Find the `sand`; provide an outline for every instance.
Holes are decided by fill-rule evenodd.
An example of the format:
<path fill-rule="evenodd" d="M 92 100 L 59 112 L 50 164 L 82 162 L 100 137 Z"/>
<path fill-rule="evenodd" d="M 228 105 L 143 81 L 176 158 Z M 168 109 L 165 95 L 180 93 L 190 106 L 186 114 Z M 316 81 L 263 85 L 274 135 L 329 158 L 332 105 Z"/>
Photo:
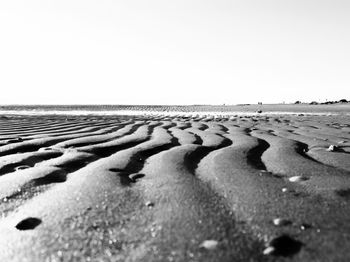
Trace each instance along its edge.
<path fill-rule="evenodd" d="M 341 110 L 339 114 L 262 114 L 227 116 L 166 114 L 121 116 L 105 115 L 9 115 L 0 118 L 0 261 L 350 261 L 350 117 Z"/>

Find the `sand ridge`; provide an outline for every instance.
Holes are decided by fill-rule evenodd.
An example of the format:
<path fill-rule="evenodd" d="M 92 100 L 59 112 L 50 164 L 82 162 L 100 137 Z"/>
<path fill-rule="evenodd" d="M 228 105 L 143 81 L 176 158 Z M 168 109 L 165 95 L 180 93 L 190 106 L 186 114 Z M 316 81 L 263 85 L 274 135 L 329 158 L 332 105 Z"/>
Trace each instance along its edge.
<path fill-rule="evenodd" d="M 345 115 L 332 116 L 294 115 L 261 115 L 226 117 L 215 117 L 197 114 L 184 116 L 160 115 L 106 116 L 68 116 L 58 115 L 28 116 L 12 115 L 0 119 L 0 209 L 2 216 L 0 220 L 0 261 L 143 261 L 349 261 L 350 213 L 350 119 Z M 206 250 L 201 244 L 206 240 L 215 240 L 218 244 L 214 250 Z M 284 246 L 285 235 L 296 241 L 293 249 Z M 281 242 L 271 254 L 263 254 L 265 249 L 277 241 Z M 272 221 L 277 218 L 282 218 L 289 222 L 277 227 Z M 335 145 L 334 150 L 328 150 L 331 145 Z"/>

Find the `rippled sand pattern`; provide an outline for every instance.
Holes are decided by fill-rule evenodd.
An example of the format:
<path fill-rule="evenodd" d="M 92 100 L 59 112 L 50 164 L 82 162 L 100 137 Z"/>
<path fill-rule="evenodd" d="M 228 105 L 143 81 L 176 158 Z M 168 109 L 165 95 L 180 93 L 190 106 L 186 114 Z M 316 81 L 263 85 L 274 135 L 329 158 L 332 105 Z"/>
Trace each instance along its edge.
<path fill-rule="evenodd" d="M 346 116 L 306 116 L 302 115 L 213 117 L 207 116 L 10 116 L 0 117 L 0 261 L 350 261 L 350 119 Z"/>

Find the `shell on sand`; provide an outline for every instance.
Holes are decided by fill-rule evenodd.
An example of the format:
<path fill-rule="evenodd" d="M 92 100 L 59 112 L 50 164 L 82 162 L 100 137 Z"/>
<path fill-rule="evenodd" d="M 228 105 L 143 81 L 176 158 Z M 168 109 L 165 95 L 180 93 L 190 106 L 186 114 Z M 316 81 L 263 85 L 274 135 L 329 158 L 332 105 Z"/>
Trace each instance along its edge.
<path fill-rule="evenodd" d="M 16 172 L 18 170 L 23 170 L 31 167 L 27 165 L 22 165 L 15 168 Z"/>
<path fill-rule="evenodd" d="M 270 246 L 269 246 L 265 248 L 263 252 L 264 255 L 272 255 L 276 250 L 274 247 Z"/>
<path fill-rule="evenodd" d="M 290 177 L 288 180 L 291 182 L 299 182 L 304 181 L 309 179 L 303 176 L 293 176 L 294 177 Z"/>
<path fill-rule="evenodd" d="M 206 248 L 204 249 L 212 250 L 216 249 L 217 245 L 218 245 L 218 241 L 214 240 L 207 240 L 203 241 L 200 245 L 201 248 Z"/>

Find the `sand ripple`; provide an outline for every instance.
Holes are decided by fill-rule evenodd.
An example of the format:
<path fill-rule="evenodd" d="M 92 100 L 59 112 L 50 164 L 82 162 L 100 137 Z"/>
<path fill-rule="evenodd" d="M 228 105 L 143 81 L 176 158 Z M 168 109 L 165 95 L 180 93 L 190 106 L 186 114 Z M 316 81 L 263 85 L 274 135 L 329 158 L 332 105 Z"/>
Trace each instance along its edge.
<path fill-rule="evenodd" d="M 0 261 L 7 261 L 158 261 L 272 261 L 285 257 L 294 261 L 348 261 L 350 244 L 350 121 L 347 116 L 296 116 L 290 115 L 270 116 L 264 115 L 225 117 L 166 115 L 143 116 L 10 116 L 0 119 L 0 227 Z M 276 247 L 270 244 L 281 238 L 299 243 L 292 251 L 281 244 Z M 215 242 L 215 248 L 206 249 L 200 244 L 210 240 Z M 275 220 L 283 217 L 288 223 L 276 226 Z M 333 144 L 337 150 L 327 150 Z"/>

